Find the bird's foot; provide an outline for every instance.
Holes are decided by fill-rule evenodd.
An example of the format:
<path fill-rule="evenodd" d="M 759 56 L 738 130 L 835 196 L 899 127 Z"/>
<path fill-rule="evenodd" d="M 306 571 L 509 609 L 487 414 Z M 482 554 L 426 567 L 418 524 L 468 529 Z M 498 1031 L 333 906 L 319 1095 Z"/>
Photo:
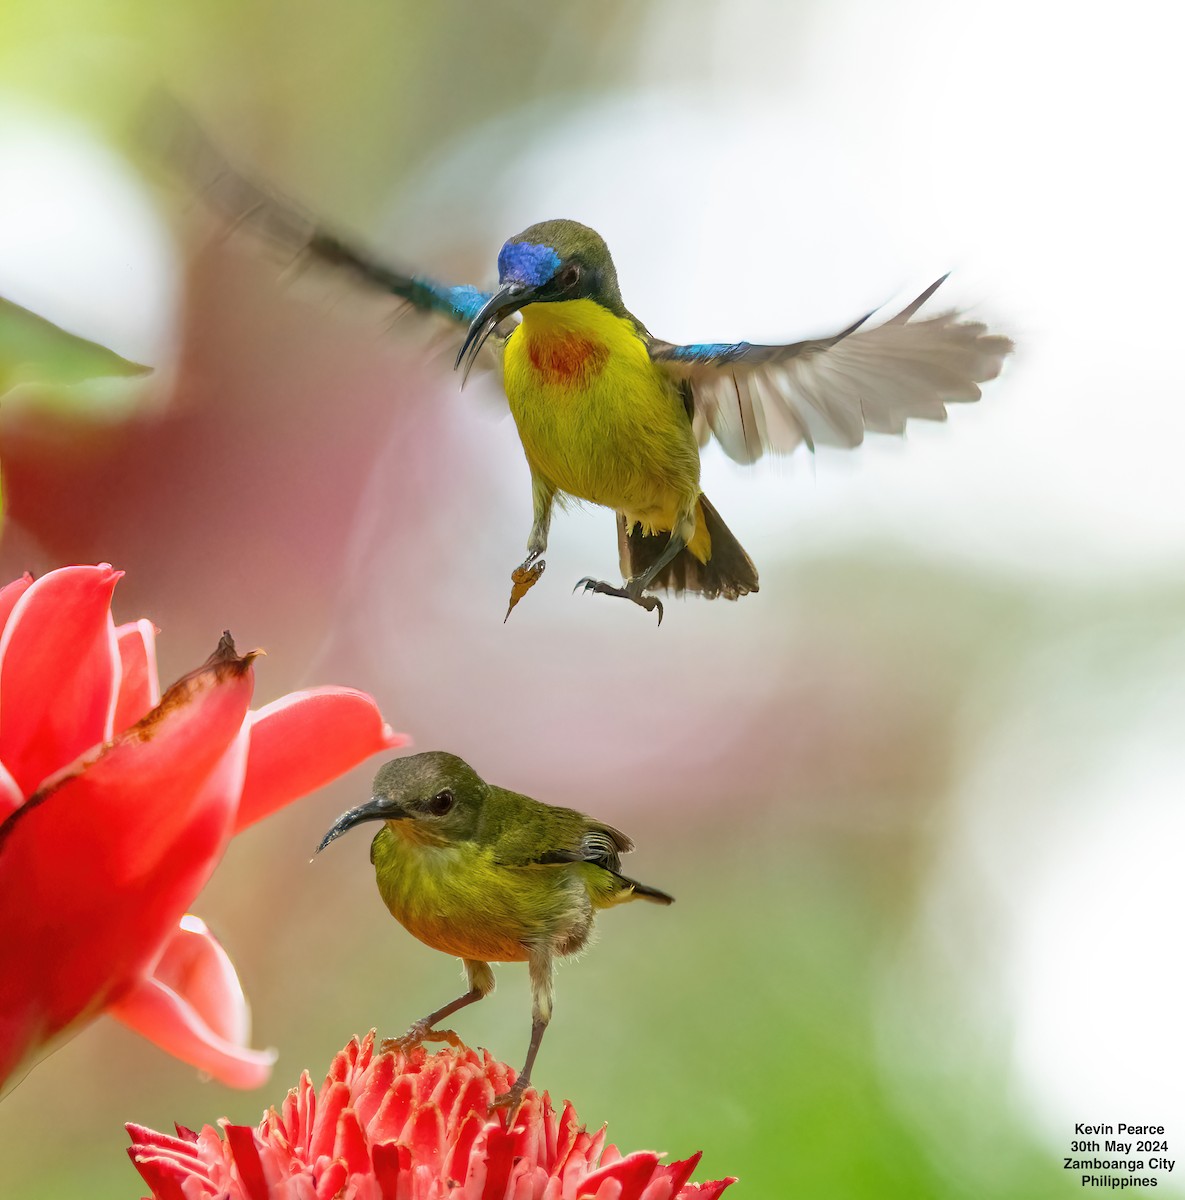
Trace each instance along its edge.
<path fill-rule="evenodd" d="M 587 576 L 578 581 L 573 590 L 582 588 L 586 592 L 625 598 L 640 606 L 649 612 L 657 611 L 659 626 L 663 618 L 663 604 L 657 597 L 645 594 L 641 587 L 635 587 L 632 581 L 627 583 L 624 587 L 618 587 L 603 581 L 598 581 Z"/>
<path fill-rule="evenodd" d="M 492 1101 L 490 1107 L 491 1111 L 502 1109 L 507 1110 L 506 1129 L 512 1129 L 523 1101 L 525 1092 L 530 1085 L 528 1078 L 520 1076 L 507 1092 Z"/>
<path fill-rule="evenodd" d="M 437 1029 L 433 1028 L 425 1032 L 422 1040 L 427 1041 L 445 1042 L 455 1049 L 462 1049 L 466 1047 L 462 1038 L 452 1029 Z"/>
<path fill-rule="evenodd" d="M 541 577 L 547 564 L 540 556 L 543 551 L 534 551 L 511 573 L 512 589 L 504 623 L 508 620 L 510 614 L 519 602 Z"/>
<path fill-rule="evenodd" d="M 379 1049 L 380 1053 L 403 1052 L 416 1048 L 426 1041 L 443 1041 L 455 1048 L 463 1048 L 464 1044 L 459 1035 L 451 1029 L 437 1029 L 420 1022 L 412 1025 L 405 1034 L 399 1037 L 383 1039 L 380 1043 Z"/>

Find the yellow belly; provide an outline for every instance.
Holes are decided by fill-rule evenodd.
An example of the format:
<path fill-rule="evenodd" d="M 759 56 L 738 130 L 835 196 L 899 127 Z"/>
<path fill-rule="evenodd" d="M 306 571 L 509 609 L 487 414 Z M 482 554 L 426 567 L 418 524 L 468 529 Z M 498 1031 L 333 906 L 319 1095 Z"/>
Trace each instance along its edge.
<path fill-rule="evenodd" d="M 425 847 L 388 825 L 375 837 L 372 852 L 380 894 L 392 915 L 414 936 L 434 949 L 465 959 L 490 962 L 526 961 L 532 946 L 544 945 L 566 954 L 562 947 L 575 939 L 582 944 L 592 923 L 592 903 L 577 872 L 544 868 L 512 868 L 495 864 L 492 853 L 471 843 L 453 846 Z"/>
<path fill-rule="evenodd" d="M 522 312 L 523 321 L 507 341 L 504 354 L 504 386 L 528 462 L 536 475 L 561 492 L 614 509 L 651 532 L 671 529 L 681 513 L 692 511 L 699 494 L 699 453 L 680 393 L 664 372 L 656 368 L 631 323 L 586 299 L 555 304 L 527 306 Z"/>

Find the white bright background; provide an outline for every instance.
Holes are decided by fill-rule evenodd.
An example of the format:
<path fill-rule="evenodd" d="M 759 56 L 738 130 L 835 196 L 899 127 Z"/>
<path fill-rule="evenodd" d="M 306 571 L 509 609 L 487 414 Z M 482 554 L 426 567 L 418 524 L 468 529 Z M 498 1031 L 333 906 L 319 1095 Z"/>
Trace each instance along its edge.
<path fill-rule="evenodd" d="M 793 58 L 799 15 L 787 7 L 783 35 L 769 34 L 770 5 L 732 3 L 710 31 L 720 87 L 682 90 L 669 14 L 657 15 L 651 74 L 663 82 L 546 133 L 488 201 L 505 211 L 504 230 L 560 214 L 595 221 L 613 250 L 627 304 L 660 336 L 674 340 L 785 340 L 834 329 L 891 296 L 904 302 L 947 269 L 954 273 L 939 295 L 1013 335 L 1019 347 L 1005 378 L 976 410 L 955 410 L 946 426 L 912 425 L 905 444 L 874 438 L 856 454 L 828 450 L 747 471 L 708 451 L 704 489 L 748 536 L 757 562 L 792 543 L 802 551 L 889 536 L 1054 587 L 1088 579 L 1180 578 L 1185 545 L 1185 376 L 1180 345 L 1185 246 L 1180 229 L 1181 12 L 1170 5 L 833 4 L 817 10 L 809 57 Z M 925 1014 L 893 1010 L 894 974 L 954 963 L 965 971 L 968 994 L 943 997 L 989 1023 L 1008 1013 L 1017 1095 L 1063 1153 L 1075 1121 L 1154 1123 L 1185 1132 L 1182 942 L 1185 752 L 1183 675 L 1166 670 L 1162 692 L 1129 694 L 1076 731 L 1049 728 L 1070 661 L 1015 683 L 1015 717 L 964 777 L 914 941 L 886 971 L 891 1053 L 931 1035 Z M 471 166 L 464 154 L 445 163 L 392 224 L 421 219 Z M 988 905 L 1000 974 L 982 995 L 985 951 L 957 922 L 967 905 Z M 580 523 L 589 555 L 604 544 L 604 519 L 593 512 L 566 518 L 565 541 Z M 1185 667 L 1185 630 L 1169 644 L 1167 661 Z M 1052 760 L 1060 768 L 1035 781 L 1032 764 Z M 502 138 L 477 134 L 471 156 Z M 975 1060 L 974 1040 L 950 1053 Z"/>
<path fill-rule="evenodd" d="M 518 112 L 524 150 L 480 201 L 503 233 L 559 214 L 594 221 L 614 250 L 626 301 L 660 337 L 691 340 L 788 339 L 833 329 L 892 296 L 901 302 L 952 268 L 941 295 L 1017 338 L 1018 354 L 979 407 L 955 411 L 945 427 L 913 426 L 905 443 L 875 439 L 853 455 L 828 450 L 745 472 L 709 451 L 704 484 L 759 563 L 792 544 L 795 553 L 892 536 L 1050 588 L 1109 578 L 1118 584 L 1181 579 L 1185 516 L 1180 457 L 1185 434 L 1185 371 L 1182 367 L 1181 9 L 1171 4 L 829 3 L 812 11 L 809 54 L 800 55 L 802 10 L 747 2 L 722 7 L 714 24 L 678 34 L 681 4 L 654 9 L 639 75 L 652 83 L 543 129 L 537 113 Z M 901 1059 L 928 1034 L 927 1014 L 894 1005 L 898 978 L 940 963 L 966 967 L 941 1002 L 967 1010 L 967 1043 L 950 1047 L 953 1062 L 975 1060 L 977 1026 L 1009 1025 L 1016 1097 L 1063 1153 L 1074 1121 L 1153 1121 L 1185 1136 L 1182 939 L 1185 758 L 1185 633 L 1169 630 L 1151 678 L 1115 664 L 1114 703 L 1066 712 L 1066 674 L 1099 683 L 1080 640 L 1050 648 L 1007 698 L 1013 715 L 961 777 L 912 936 L 885 965 L 884 1053 Z M 159 362 L 167 350 L 175 284 L 169 248 L 130 175 L 76 131 L 10 103 L 0 121 L 0 292 L 134 358 Z M 431 227 L 427 215 L 504 140 L 485 130 L 443 154 L 390 214 L 391 229 Z M 578 554 L 604 554 L 604 514 L 566 515 L 563 541 Z M 686 54 L 711 58 L 711 84 L 684 85 L 679 63 Z M 88 199 L 64 213 L 46 199 L 63 196 L 63 171 Z M 961 919 L 974 909 L 981 942 Z M 985 953 L 999 970 L 984 980 Z"/>

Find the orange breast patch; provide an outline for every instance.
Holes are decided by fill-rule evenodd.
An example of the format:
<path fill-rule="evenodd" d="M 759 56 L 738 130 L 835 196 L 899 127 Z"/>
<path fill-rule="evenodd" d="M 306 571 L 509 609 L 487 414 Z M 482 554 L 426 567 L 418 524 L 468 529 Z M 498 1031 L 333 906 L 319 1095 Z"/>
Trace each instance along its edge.
<path fill-rule="evenodd" d="M 531 338 L 528 347 L 529 359 L 534 368 L 549 382 L 571 383 L 579 378 L 597 374 L 603 369 L 609 355 L 608 346 L 571 333 L 559 336 Z"/>

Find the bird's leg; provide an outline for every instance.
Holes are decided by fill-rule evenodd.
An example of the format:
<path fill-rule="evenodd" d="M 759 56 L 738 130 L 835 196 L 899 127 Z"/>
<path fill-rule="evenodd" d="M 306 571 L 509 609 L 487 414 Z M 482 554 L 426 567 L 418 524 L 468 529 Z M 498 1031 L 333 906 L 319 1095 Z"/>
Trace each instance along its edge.
<path fill-rule="evenodd" d="M 466 993 L 416 1022 L 400 1038 L 384 1039 L 380 1044 L 380 1053 L 414 1048 L 426 1040 L 446 1041 L 455 1048 L 464 1044 L 453 1030 L 435 1030 L 436 1023 L 489 994 L 494 988 L 495 982 L 492 970 L 488 963 L 475 960 L 463 960 L 470 988 Z"/>
<path fill-rule="evenodd" d="M 511 611 L 543 574 L 546 564 L 542 557 L 546 550 L 551 516 L 554 505 L 555 489 L 532 472 L 532 485 L 534 518 L 527 544 L 528 556 L 512 573 L 512 587 L 509 604 L 504 621 L 508 620 Z"/>
<path fill-rule="evenodd" d="M 659 626 L 663 617 L 663 604 L 657 597 L 645 595 L 645 591 L 661 573 L 686 547 L 695 529 L 695 517 L 693 513 L 682 518 L 671 532 L 667 543 L 662 552 L 644 572 L 626 581 L 623 587 L 618 587 L 586 577 L 577 582 L 576 588 L 583 586 L 585 592 L 615 596 L 628 599 L 649 611 L 657 610 Z"/>
<path fill-rule="evenodd" d="M 551 1017 L 554 996 L 551 946 L 532 948 L 529 959 L 529 970 L 532 995 L 532 1029 L 530 1042 L 524 1066 L 509 1091 L 494 1100 L 490 1108 L 508 1108 L 507 1129 L 512 1128 L 525 1091 L 530 1085 L 530 1074 L 540 1047 L 543 1035 Z"/>

